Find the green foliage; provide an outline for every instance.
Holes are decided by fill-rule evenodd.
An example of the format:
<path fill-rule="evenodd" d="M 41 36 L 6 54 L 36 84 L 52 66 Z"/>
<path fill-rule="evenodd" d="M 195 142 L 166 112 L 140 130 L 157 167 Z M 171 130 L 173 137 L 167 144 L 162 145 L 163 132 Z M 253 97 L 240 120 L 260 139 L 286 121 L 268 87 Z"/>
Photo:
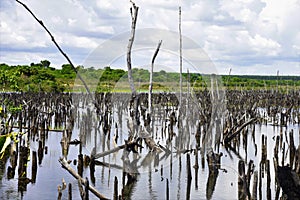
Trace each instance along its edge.
<path fill-rule="evenodd" d="M 0 89 L 7 91 L 32 91 L 37 92 L 41 91 L 52 92 L 61 92 L 66 90 L 68 88 L 64 87 L 69 84 L 68 83 L 74 79 L 75 75 L 74 71 L 68 65 L 64 65 L 62 70 L 58 70 L 50 66 L 50 61 L 44 60 L 39 63 L 35 64 L 34 62 L 29 65 L 24 65 L 10 66 L 6 64 L 0 64 L 0 85 L 3 87 Z"/>
<path fill-rule="evenodd" d="M 0 86 L 2 91 L 30 91 L 37 92 L 41 91 L 50 92 L 58 92 L 71 91 L 73 87 L 76 74 L 70 64 L 66 64 L 62 65 L 62 69 L 56 69 L 51 66 L 51 62 L 47 60 L 43 60 L 38 63 L 32 63 L 29 65 L 24 65 L 10 66 L 4 63 L 0 64 Z M 300 84 L 300 76 L 259 76 L 255 75 L 251 76 L 233 75 L 223 75 L 222 78 L 223 85 L 228 89 L 261 89 L 280 88 L 284 90 L 288 88 L 299 88 Z M 127 71 L 120 69 L 114 69 L 109 66 L 99 69 L 93 66 L 85 68 L 84 66 L 77 66 L 76 70 L 89 86 L 92 86 L 92 91 L 109 92 L 113 90 L 117 82 L 127 82 L 128 76 Z M 179 84 L 179 73 L 173 72 L 167 72 L 162 70 L 153 73 L 153 77 L 154 89 L 158 90 L 160 89 L 165 90 L 164 85 L 167 86 Z M 200 89 L 205 89 L 210 82 L 208 76 L 197 73 L 190 73 L 188 77 L 188 73 L 183 73 L 183 84 L 189 79 L 191 85 L 195 90 Z M 148 69 L 143 69 L 133 68 L 132 73 L 134 81 L 140 83 L 140 89 L 144 89 L 148 88 L 150 74 Z"/>
<path fill-rule="evenodd" d="M 76 73 L 75 72 L 70 64 L 65 64 L 63 65 L 62 66 L 62 70 L 60 71 L 63 77 L 69 79 L 74 79 L 76 77 Z"/>
<path fill-rule="evenodd" d="M 120 69 L 115 69 L 117 70 L 112 69 L 108 66 L 109 67 L 105 67 L 103 72 L 99 79 L 100 82 L 104 82 L 107 81 L 112 82 L 116 82 L 120 80 L 121 77 L 122 79 L 123 75 L 124 77 L 125 71 Z"/>
<path fill-rule="evenodd" d="M 10 106 L 9 105 L 8 110 L 11 114 L 15 114 L 21 111 L 22 111 L 22 105 L 21 104 L 17 106 Z"/>
<path fill-rule="evenodd" d="M 48 68 L 50 65 L 50 61 L 46 60 L 42 60 L 41 63 L 44 68 Z"/>

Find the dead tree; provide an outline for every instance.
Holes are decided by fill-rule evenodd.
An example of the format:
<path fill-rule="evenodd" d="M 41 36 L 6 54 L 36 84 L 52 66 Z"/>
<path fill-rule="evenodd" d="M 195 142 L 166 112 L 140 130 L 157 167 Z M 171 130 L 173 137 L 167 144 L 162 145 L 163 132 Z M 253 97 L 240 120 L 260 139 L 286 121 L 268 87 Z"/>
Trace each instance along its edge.
<path fill-rule="evenodd" d="M 150 115 L 151 113 L 151 102 L 152 104 L 151 100 L 153 85 L 153 74 L 154 62 L 157 55 L 159 51 L 160 47 L 162 43 L 162 40 L 160 40 L 157 47 L 152 59 L 151 66 L 150 78 L 149 83 L 149 92 L 148 96 L 149 94 L 148 99 L 148 111 Z"/>
<path fill-rule="evenodd" d="M 179 35 L 180 47 L 179 52 L 180 50 L 180 64 L 179 62 L 180 66 L 180 95 L 179 104 L 181 108 L 182 98 L 182 40 L 181 25 L 181 7 L 179 7 Z"/>
<path fill-rule="evenodd" d="M 132 4 L 132 8 L 131 6 L 130 10 L 132 21 L 131 28 L 131 32 L 128 45 L 127 48 L 127 61 L 128 75 L 128 79 L 133 96 L 135 96 L 136 92 L 134 85 L 134 83 L 132 75 L 132 71 L 131 56 L 131 52 L 134 40 L 135 35 L 135 31 L 137 19 L 138 11 L 139 7 L 136 6 L 134 2 L 130 1 Z"/>

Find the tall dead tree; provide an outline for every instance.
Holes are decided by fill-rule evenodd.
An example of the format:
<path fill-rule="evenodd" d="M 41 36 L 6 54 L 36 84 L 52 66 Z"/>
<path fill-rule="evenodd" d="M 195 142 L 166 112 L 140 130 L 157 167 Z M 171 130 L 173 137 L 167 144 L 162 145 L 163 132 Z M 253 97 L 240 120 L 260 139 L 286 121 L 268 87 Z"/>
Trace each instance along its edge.
<path fill-rule="evenodd" d="M 132 3 L 132 8 L 131 6 L 130 10 L 132 21 L 131 28 L 131 32 L 128 45 L 127 48 L 127 61 L 128 75 L 128 79 L 133 96 L 135 96 L 136 92 L 134 85 L 134 83 L 132 75 L 132 71 L 131 56 L 131 52 L 134 40 L 135 35 L 135 31 L 137 19 L 138 11 L 139 7 L 137 7 L 133 1 L 129 1 Z"/>
<path fill-rule="evenodd" d="M 157 55 L 159 51 L 160 47 L 162 43 L 162 40 L 160 40 L 157 47 L 155 52 L 152 58 L 151 67 L 150 75 L 149 86 L 148 102 L 148 111 L 150 115 L 151 113 L 151 102 L 152 104 L 151 100 L 153 85 L 153 74 L 154 62 Z"/>
<path fill-rule="evenodd" d="M 179 60 L 180 64 L 179 62 L 180 68 L 180 93 L 179 104 L 181 108 L 182 98 L 182 40 L 181 25 L 181 6 L 179 6 L 179 36 L 180 48 L 179 46 L 180 50 L 179 48 L 180 54 L 180 62 Z"/>

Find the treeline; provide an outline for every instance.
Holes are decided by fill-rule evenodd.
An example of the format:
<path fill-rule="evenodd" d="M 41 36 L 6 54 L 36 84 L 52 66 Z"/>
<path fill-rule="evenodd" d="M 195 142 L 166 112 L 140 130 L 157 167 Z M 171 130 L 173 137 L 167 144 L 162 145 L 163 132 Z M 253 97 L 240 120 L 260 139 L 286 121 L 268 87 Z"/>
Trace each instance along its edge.
<path fill-rule="evenodd" d="M 0 87 L 2 91 L 24 91 L 22 92 L 30 91 L 37 92 L 41 91 L 46 92 L 66 92 L 73 91 L 74 81 L 76 78 L 76 74 L 69 64 L 65 64 L 59 69 L 52 67 L 50 61 L 44 60 L 39 63 L 32 63 L 29 65 L 20 65 L 12 66 L 5 64 L 0 64 Z M 224 75 L 220 77 L 224 86 L 228 89 L 263 89 L 278 88 L 284 90 L 288 88 L 295 88 L 300 86 L 300 76 L 268 76 L 230 75 L 232 76 Z M 86 68 L 83 66 L 79 66 L 75 68 L 86 81 L 94 81 L 88 85 L 96 85 L 95 90 L 102 92 L 111 91 L 117 82 L 127 82 L 127 71 L 120 69 L 113 69 L 109 67 L 105 67 L 100 69 L 96 69 L 93 67 Z M 154 89 L 162 89 L 167 85 L 178 84 L 179 80 L 179 73 L 173 72 L 167 72 L 162 70 L 153 74 Z M 202 89 L 208 86 L 200 73 L 190 73 L 192 74 L 183 73 L 183 77 L 184 81 L 188 81 L 195 89 Z M 134 68 L 132 72 L 135 81 L 140 83 L 140 88 L 147 90 L 149 79 L 150 74 L 148 70 Z"/>
<path fill-rule="evenodd" d="M 62 92 L 67 90 L 74 79 L 76 75 L 69 65 L 63 65 L 61 69 L 56 69 L 50 66 L 50 61 L 45 60 L 38 63 L 32 63 L 29 65 L 24 65 L 10 66 L 6 64 L 0 64 L 0 86 L 3 91 L 31 91 L 36 92 L 40 91 L 51 92 L 53 91 L 58 92 Z"/>

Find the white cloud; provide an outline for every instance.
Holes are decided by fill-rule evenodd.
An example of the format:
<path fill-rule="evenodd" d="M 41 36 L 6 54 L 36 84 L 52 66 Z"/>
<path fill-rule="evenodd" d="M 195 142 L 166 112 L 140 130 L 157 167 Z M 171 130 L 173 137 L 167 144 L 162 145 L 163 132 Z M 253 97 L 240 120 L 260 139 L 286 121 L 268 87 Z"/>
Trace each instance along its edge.
<path fill-rule="evenodd" d="M 257 34 L 256 34 L 254 38 L 250 38 L 250 44 L 255 51 L 262 55 L 263 54 L 267 55 L 268 56 L 277 56 L 280 51 L 280 49 L 281 45 L 271 39 L 268 39 L 261 36 Z"/>
<path fill-rule="evenodd" d="M 235 72 L 245 73 L 255 72 L 258 68 L 263 73 L 273 69 L 275 64 L 282 71 L 299 73 L 300 21 L 300 0 L 235 0 L 231 1 L 221 0 L 206 0 L 200 1 L 196 0 L 182 1 L 160 0 L 155 1 L 135 0 L 136 4 L 139 8 L 137 28 L 159 28 L 178 32 L 178 7 L 180 2 L 182 9 L 182 33 L 193 40 L 205 50 L 209 56 L 216 64 L 221 73 L 226 73 L 231 65 Z M 76 64 L 81 64 L 92 50 L 104 41 L 114 36 L 130 30 L 131 20 L 129 9 L 131 5 L 129 1 L 111 0 L 88 0 L 84 1 L 78 0 L 66 0 L 54 1 L 50 0 L 36 1 L 22 0 L 44 23 Z M 55 48 L 49 37 L 42 28 L 22 6 L 11 0 L 2 0 L 0 10 L 0 39 L 1 51 L 0 62 L 19 64 L 28 64 L 29 60 L 48 59 L 57 66 L 66 62 Z M 167 65 L 176 64 L 177 60 L 162 54 L 161 61 Z M 104 53 L 110 54 L 117 46 Z M 178 42 L 178 37 L 173 39 Z M 139 62 L 139 58 L 134 61 Z M 126 49 L 126 46 L 120 48 Z"/>

